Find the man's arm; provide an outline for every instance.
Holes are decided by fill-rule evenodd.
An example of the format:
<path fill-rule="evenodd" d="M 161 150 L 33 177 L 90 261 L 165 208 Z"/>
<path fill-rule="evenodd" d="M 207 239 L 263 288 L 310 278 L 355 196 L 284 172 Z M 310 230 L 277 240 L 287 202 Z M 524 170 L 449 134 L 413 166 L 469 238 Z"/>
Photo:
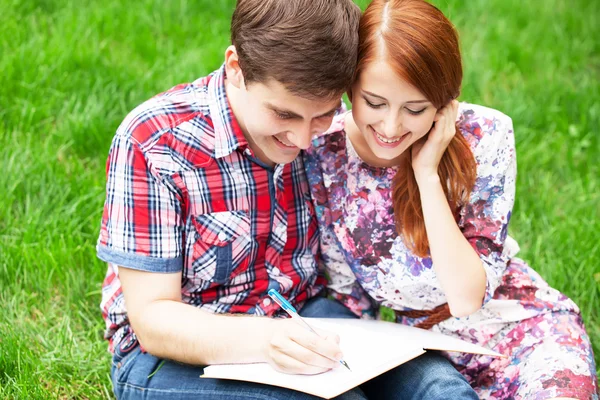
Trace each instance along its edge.
<path fill-rule="evenodd" d="M 218 363 L 235 363 L 268 362 L 280 371 L 288 373 L 311 374 L 320 373 L 338 366 L 342 355 L 338 344 L 339 338 L 332 334 L 323 333 L 324 339 L 320 338 L 289 319 L 275 320 L 263 317 L 212 314 L 190 305 L 181 302 L 181 272 L 166 274 L 140 271 L 119 266 L 119 273 L 130 323 L 144 349 L 155 356 L 195 365 L 206 365 Z"/>

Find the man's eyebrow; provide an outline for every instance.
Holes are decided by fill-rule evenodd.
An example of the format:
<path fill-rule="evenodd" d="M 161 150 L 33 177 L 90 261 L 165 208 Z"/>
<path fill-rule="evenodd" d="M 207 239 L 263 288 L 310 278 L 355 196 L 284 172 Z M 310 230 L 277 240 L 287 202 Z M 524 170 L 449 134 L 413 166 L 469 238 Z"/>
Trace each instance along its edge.
<path fill-rule="evenodd" d="M 285 114 L 292 118 L 296 118 L 303 119 L 303 117 L 292 111 L 281 108 L 274 105 L 270 103 L 266 103 L 266 107 L 281 114 Z M 317 118 L 319 118 L 333 114 L 341 107 L 341 100 L 337 105 L 330 110 L 318 116 Z"/>
<path fill-rule="evenodd" d="M 266 103 L 266 107 L 281 114 L 287 114 L 289 117 L 302 119 L 303 117 L 299 115 L 292 111 L 277 107 L 274 105 L 270 103 Z"/>
<path fill-rule="evenodd" d="M 384 101 L 387 101 L 387 99 L 381 96 L 375 94 L 371 92 L 364 90 L 362 90 L 362 92 L 370 96 L 375 97 Z M 429 101 L 425 99 L 421 99 L 423 100 L 413 100 L 405 102 L 405 104 L 413 104 L 424 103 L 428 103 Z"/>

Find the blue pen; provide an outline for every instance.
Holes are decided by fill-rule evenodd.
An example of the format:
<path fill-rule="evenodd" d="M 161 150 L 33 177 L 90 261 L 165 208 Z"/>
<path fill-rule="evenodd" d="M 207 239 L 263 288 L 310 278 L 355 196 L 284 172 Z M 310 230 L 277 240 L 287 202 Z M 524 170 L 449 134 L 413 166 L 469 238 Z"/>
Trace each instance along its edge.
<path fill-rule="evenodd" d="M 295 308 L 278 292 L 274 289 L 270 289 L 267 294 L 285 311 L 289 314 L 291 318 L 295 320 L 301 324 L 306 328 L 318 336 L 320 336 L 297 312 Z M 346 367 L 347 369 L 351 371 L 348 365 L 344 360 L 340 360 L 340 363 Z"/>

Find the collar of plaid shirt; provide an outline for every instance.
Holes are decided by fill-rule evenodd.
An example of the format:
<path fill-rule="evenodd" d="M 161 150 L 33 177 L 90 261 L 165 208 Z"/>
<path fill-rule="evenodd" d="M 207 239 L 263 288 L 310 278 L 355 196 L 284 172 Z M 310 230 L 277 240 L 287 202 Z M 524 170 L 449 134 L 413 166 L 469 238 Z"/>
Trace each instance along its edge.
<path fill-rule="evenodd" d="M 214 146 L 214 158 L 221 158 L 230 154 L 238 148 L 242 150 L 249 149 L 247 141 L 234 115 L 227 97 L 225 87 L 226 72 L 224 63 L 220 68 L 212 74 L 208 86 L 208 90 L 210 98 L 209 108 L 213 123 L 215 137 Z"/>

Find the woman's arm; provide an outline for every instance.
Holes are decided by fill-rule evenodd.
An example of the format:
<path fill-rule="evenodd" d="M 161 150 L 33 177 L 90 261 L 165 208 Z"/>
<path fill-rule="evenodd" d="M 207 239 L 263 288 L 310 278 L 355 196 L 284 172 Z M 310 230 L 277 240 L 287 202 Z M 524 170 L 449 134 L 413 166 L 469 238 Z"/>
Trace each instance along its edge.
<path fill-rule="evenodd" d="M 500 112 L 479 106 L 469 105 L 470 109 L 463 113 L 464 124 L 470 136 L 469 140 L 477 143 L 473 151 L 477 162 L 477 180 L 468 202 L 461 207 L 461 220 L 457 223 L 445 197 L 443 187 L 437 172 L 439 160 L 456 131 L 455 124 L 458 104 L 452 103 L 439 111 L 434 128 L 427 139 L 414 145 L 412 151 L 412 162 L 418 184 L 433 265 L 453 315 L 466 316 L 477 310 L 490 299 L 501 281 L 508 261 L 504 246 L 515 194 L 516 162 L 512 121 Z"/>
<path fill-rule="evenodd" d="M 459 228 L 452 213 L 445 195 L 438 174 L 427 177 L 422 177 L 417 180 L 420 192 L 426 230 L 430 246 L 430 251 L 435 271 L 441 286 L 447 298 L 451 313 L 456 317 L 463 317 L 471 314 L 480 308 L 483 302 L 486 288 L 486 274 L 479 256 L 472 247 Z"/>
<path fill-rule="evenodd" d="M 467 316 L 480 308 L 483 302 L 486 288 L 486 274 L 479 257 L 462 233 L 454 219 L 438 174 L 438 165 L 450 142 L 456 133 L 455 123 L 458 111 L 458 102 L 454 100 L 438 111 L 434 119 L 435 123 L 428 135 L 414 144 L 411 150 L 412 164 L 419 189 L 425 224 L 433 265 L 441 286 L 446 296 L 451 313 L 457 317 Z"/>

